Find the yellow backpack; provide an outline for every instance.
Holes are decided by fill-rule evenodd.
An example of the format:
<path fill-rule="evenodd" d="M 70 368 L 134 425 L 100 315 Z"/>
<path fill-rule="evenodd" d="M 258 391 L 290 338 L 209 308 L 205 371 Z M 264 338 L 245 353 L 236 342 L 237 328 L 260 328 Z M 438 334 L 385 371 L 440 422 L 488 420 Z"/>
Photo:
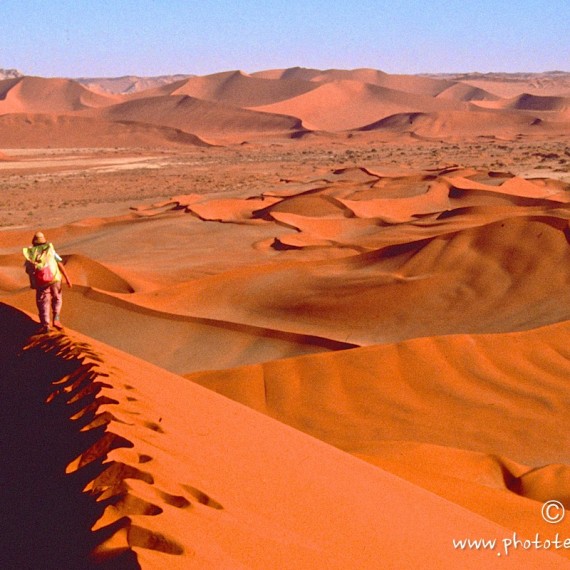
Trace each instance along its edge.
<path fill-rule="evenodd" d="M 30 277 L 30 284 L 32 288 L 37 289 L 43 288 L 61 279 L 59 269 L 53 244 L 48 243 L 29 247 L 23 248 L 23 254 L 26 260 L 26 271 Z"/>

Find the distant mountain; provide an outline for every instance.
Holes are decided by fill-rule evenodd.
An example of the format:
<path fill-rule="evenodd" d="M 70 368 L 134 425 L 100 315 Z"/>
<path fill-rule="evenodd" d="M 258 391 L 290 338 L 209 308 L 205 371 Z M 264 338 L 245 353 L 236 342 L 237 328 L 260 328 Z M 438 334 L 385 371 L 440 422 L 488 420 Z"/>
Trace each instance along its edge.
<path fill-rule="evenodd" d="M 132 75 L 113 78 L 72 78 L 76 81 L 91 90 L 102 93 L 121 94 L 129 94 L 136 93 L 192 77 L 191 75 L 175 74 L 177 75 L 168 75 L 152 77 L 141 77 Z"/>
<path fill-rule="evenodd" d="M 499 81 L 526 81 L 544 79 L 570 79 L 570 72 L 555 70 L 554 71 L 536 72 L 468 72 L 446 73 L 433 73 L 417 74 L 424 76 L 451 80 L 455 81 L 474 80 Z"/>
<path fill-rule="evenodd" d="M 6 69 L 0 68 L 0 80 L 17 78 L 22 77 L 24 77 L 22 73 L 16 69 Z"/>
<path fill-rule="evenodd" d="M 513 97 L 523 93 L 551 96 L 562 95 L 566 96 L 570 95 L 570 72 L 557 70 L 542 72 L 520 72 L 514 73 L 492 72 L 482 73 L 478 72 L 464 73 L 446 73 L 422 74 L 426 77 L 462 83 L 481 88 L 503 97 Z"/>

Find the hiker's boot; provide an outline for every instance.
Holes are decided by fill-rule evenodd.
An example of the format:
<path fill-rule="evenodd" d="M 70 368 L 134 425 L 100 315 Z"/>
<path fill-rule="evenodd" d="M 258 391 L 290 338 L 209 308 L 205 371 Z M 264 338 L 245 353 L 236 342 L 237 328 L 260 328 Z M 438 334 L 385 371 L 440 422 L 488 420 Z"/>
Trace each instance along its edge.
<path fill-rule="evenodd" d="M 60 317 L 59 314 L 55 314 L 53 318 L 53 326 L 58 330 L 62 330 L 63 328 L 63 326 L 60 321 Z"/>

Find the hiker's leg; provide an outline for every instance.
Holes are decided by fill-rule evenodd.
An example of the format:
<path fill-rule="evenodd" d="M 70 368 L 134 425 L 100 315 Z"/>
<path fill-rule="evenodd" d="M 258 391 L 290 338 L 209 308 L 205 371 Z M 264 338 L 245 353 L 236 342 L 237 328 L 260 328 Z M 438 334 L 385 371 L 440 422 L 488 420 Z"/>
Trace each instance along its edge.
<path fill-rule="evenodd" d="M 40 322 L 43 325 L 50 326 L 50 301 L 51 297 L 50 292 L 50 286 L 40 289 L 36 289 L 36 303 L 38 310 Z"/>
<path fill-rule="evenodd" d="M 62 285 L 61 281 L 59 281 L 50 285 L 51 293 L 51 305 L 53 317 L 53 321 L 55 322 L 60 320 L 60 316 L 62 305 L 63 300 L 62 295 Z"/>

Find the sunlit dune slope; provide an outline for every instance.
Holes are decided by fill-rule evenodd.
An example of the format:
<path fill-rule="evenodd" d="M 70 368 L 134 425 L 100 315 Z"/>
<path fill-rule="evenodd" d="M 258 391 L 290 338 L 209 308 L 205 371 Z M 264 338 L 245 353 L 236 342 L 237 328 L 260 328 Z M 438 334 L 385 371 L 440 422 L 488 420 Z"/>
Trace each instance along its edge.
<path fill-rule="evenodd" d="M 173 89 L 168 91 L 170 95 L 188 95 L 199 99 L 220 102 L 240 107 L 250 107 L 269 104 L 293 97 L 312 90 L 318 86 L 313 83 L 301 80 L 287 80 L 277 81 L 255 77 L 239 71 L 190 78 L 183 82 L 176 84 Z"/>
<path fill-rule="evenodd" d="M 366 460 L 477 513 L 522 535 L 536 536 L 537 532 L 544 537 L 552 532 L 553 525 L 537 514 L 546 502 L 555 499 L 568 506 L 568 480 L 570 470 L 567 464 L 554 463 L 533 467 L 516 462 L 504 456 L 417 442 L 387 441 L 378 445 L 375 456 L 358 455 Z M 567 532 L 566 522 L 558 531 Z"/>
<path fill-rule="evenodd" d="M 117 101 L 117 97 L 113 96 L 94 93 L 73 80 L 65 79 L 49 79 L 38 77 L 23 77 L 15 79 L 0 80 L 0 114 L 9 113 L 62 113 L 94 107 L 99 107 L 111 104 Z"/>
<path fill-rule="evenodd" d="M 382 454 L 382 443 L 388 440 L 422 442 L 493 454 L 505 455 L 516 461 L 534 466 L 568 462 L 568 455 L 562 432 L 569 413 L 569 404 L 564 387 L 570 371 L 570 354 L 566 341 L 570 325 L 566 322 L 524 332 L 487 335 L 456 335 L 412 340 L 394 344 L 369 347 L 271 362 L 233 370 L 197 373 L 188 377 L 350 452 L 368 455 Z"/>
<path fill-rule="evenodd" d="M 494 551 L 453 549 L 452 539 L 474 536 L 509 540 L 509 530 L 416 486 L 194 384 L 76 333 L 25 338 L 32 325 L 25 317 L 1 305 L 2 331 L 12 330 L 10 339 L 3 335 L 2 363 L 17 394 L 31 379 L 24 373 L 38 367 L 35 378 L 47 398 L 33 402 L 47 422 L 41 437 L 57 436 L 58 441 L 75 441 L 77 458 L 55 471 L 56 463 L 43 458 L 52 481 L 52 497 L 77 506 L 65 519 L 78 525 L 73 543 L 63 532 L 45 552 L 43 562 L 56 563 L 63 552 L 74 556 L 70 561 L 78 564 L 92 546 L 95 550 L 83 568 L 261 568 L 314 568 L 318 563 L 332 569 L 386 567 L 478 568 L 491 567 L 565 568 L 567 562 L 553 552 L 514 550 L 502 560 Z M 11 430 L 13 461 L 24 461 L 17 430 Z M 9 516 L 24 525 L 32 519 L 15 502 Z M 45 515 L 46 503 L 39 496 L 28 503 L 40 518 Z M 17 353 L 25 344 L 26 369 L 16 368 Z M 38 486 L 41 476 L 39 470 L 27 472 L 29 484 Z M 92 530 L 78 506 L 98 517 Z M 10 536 L 21 541 L 27 529 L 13 526 Z M 32 450 L 42 439 L 31 432 L 25 442 Z M 27 413 L 14 397 L 10 414 Z M 83 493 L 72 482 L 82 480 L 86 486 Z M 73 415 L 67 419 L 62 412 L 71 404 Z M 82 425 L 84 438 L 75 436 L 78 425 Z M 24 554 L 12 547 L 4 553 Z"/>
<path fill-rule="evenodd" d="M 87 285 L 94 288 L 120 293 L 132 293 L 134 290 L 130 283 L 103 265 L 95 261 L 80 255 L 71 255 L 66 257 L 65 262 L 66 269 L 74 275 L 74 285 Z"/>
<path fill-rule="evenodd" d="M 438 98 L 472 102 L 489 101 L 494 101 L 499 99 L 499 97 L 488 92 L 483 89 L 464 83 L 459 82 L 454 84 L 434 95 Z"/>
<path fill-rule="evenodd" d="M 444 109 L 463 109 L 465 104 L 460 102 L 440 100 L 430 97 L 350 80 L 323 83 L 318 88 L 309 92 L 278 103 L 254 107 L 257 111 L 293 115 L 301 118 L 306 126 L 314 129 L 329 130 L 344 130 L 358 128 L 397 113 L 409 111 L 432 111 Z"/>
<path fill-rule="evenodd" d="M 522 534 L 549 533 L 553 527 L 538 515 L 543 502 L 555 499 L 570 507 L 570 469 L 564 425 L 568 420 L 570 402 L 566 395 L 566 383 L 570 373 L 570 352 L 567 345 L 570 321 L 526 332 L 495 335 L 465 335 L 419 339 L 399 343 L 271 362 L 243 368 L 190 374 L 189 379 L 349 452 Z M 557 531 L 566 533 L 570 527 L 566 524 Z"/>
<path fill-rule="evenodd" d="M 319 70 L 296 67 L 287 69 L 262 71 L 251 74 L 252 76 L 273 79 L 310 81 L 314 83 L 321 83 L 345 81 L 354 81 L 419 95 L 428 95 L 434 97 L 457 84 L 453 81 L 410 75 L 389 74 L 379 70 L 367 68 L 363 68 L 347 70 L 339 69 Z"/>

